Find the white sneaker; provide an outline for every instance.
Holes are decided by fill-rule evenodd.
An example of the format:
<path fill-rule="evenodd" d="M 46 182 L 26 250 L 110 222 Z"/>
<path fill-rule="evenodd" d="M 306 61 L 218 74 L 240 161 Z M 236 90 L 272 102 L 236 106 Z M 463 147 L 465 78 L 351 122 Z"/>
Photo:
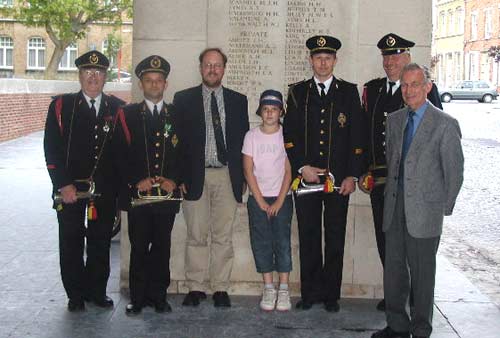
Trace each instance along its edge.
<path fill-rule="evenodd" d="M 291 307 L 290 295 L 288 290 L 279 290 L 278 292 L 276 310 L 281 311 L 288 311 L 292 308 Z"/>
<path fill-rule="evenodd" d="M 272 289 L 268 288 L 264 288 L 261 302 L 260 303 L 260 308 L 265 311 L 271 311 L 275 309 L 276 302 L 277 296 L 277 292 L 274 288 Z"/>

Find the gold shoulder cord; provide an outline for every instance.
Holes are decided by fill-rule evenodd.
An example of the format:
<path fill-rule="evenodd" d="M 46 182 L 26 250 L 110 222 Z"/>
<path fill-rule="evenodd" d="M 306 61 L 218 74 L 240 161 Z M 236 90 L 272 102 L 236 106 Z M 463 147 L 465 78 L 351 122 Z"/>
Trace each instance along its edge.
<path fill-rule="evenodd" d="M 74 116 L 75 114 L 77 97 L 75 97 L 73 105 L 73 109 L 71 118 L 70 123 L 70 127 L 68 139 L 67 153 L 66 162 L 66 167 L 68 170 L 69 164 L 70 148 L 71 144 L 73 127 Z M 94 166 L 89 177 L 89 181 L 93 181 L 93 175 L 94 175 L 96 171 L 104 149 L 109 132 L 106 132 L 101 145 L 99 154 L 98 155 L 96 160 L 95 161 Z"/>

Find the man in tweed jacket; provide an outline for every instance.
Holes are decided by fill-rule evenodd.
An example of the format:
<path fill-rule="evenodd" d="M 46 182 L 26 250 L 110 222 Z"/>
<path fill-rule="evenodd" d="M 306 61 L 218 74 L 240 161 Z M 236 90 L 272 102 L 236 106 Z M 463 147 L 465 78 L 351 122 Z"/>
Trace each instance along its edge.
<path fill-rule="evenodd" d="M 384 275 L 384 287 L 386 306 L 387 327 L 373 334 L 372 338 L 410 337 L 410 332 L 413 338 L 430 337 L 432 330 L 432 322 L 436 261 L 436 255 L 442 229 L 443 217 L 451 214 L 463 180 L 463 155 L 461 145 L 461 134 L 458 122 L 428 101 L 427 94 L 432 87 L 427 69 L 412 62 L 403 69 L 401 77 L 401 88 L 406 107 L 395 112 L 388 117 L 386 133 L 388 178 L 386 183 L 383 230 L 386 238 L 386 255 Z M 406 310 L 410 288 L 410 282 L 413 288 L 415 303 L 410 317 Z"/>

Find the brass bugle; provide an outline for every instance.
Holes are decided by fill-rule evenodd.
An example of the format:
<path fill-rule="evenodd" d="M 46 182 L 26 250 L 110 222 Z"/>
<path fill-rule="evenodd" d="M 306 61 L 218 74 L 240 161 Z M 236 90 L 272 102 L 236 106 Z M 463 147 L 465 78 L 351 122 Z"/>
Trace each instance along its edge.
<path fill-rule="evenodd" d="M 300 184 L 296 191 L 295 192 L 297 196 L 301 196 L 307 194 L 315 193 L 320 192 L 324 192 L 324 183 L 309 183 L 304 180 L 304 178 L 301 178 Z M 328 173 L 328 177 L 329 176 L 332 181 L 332 182 L 336 182 L 332 173 Z M 339 191 L 341 187 L 335 186 L 334 187 L 334 191 Z M 318 176 L 326 176 L 327 174 L 323 173 L 319 173 Z"/>
<path fill-rule="evenodd" d="M 182 201 L 183 197 L 181 191 L 177 190 L 170 192 L 166 192 L 160 188 L 160 183 L 156 183 L 152 185 L 152 189 L 155 193 L 153 195 L 151 190 L 145 193 L 143 193 L 137 190 L 136 197 L 133 197 L 131 201 L 131 207 L 135 207 L 144 205 L 149 204 L 162 202 L 167 201 Z"/>
<path fill-rule="evenodd" d="M 76 196 L 78 200 L 83 199 L 91 199 L 97 197 L 101 196 L 100 195 L 99 193 L 95 193 L 95 182 L 89 179 L 78 179 L 80 180 L 75 180 L 75 186 L 77 187 L 83 185 L 83 184 L 88 185 L 88 189 L 84 191 L 82 190 L 77 190 L 76 195 Z M 57 203 L 63 203 L 63 198 L 61 193 L 59 192 L 58 192 L 54 194 L 54 202 Z"/>

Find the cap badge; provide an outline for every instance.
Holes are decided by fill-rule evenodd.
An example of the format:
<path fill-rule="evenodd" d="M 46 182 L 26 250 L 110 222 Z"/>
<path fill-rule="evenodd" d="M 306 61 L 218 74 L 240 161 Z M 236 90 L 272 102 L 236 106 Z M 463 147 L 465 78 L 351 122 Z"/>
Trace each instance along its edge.
<path fill-rule="evenodd" d="M 396 41 L 394 38 L 395 37 L 389 36 L 386 41 L 386 43 L 389 47 L 393 47 L 395 45 Z"/>
<path fill-rule="evenodd" d="M 319 37 L 317 40 L 317 45 L 320 47 L 324 47 L 326 44 L 326 39 L 323 37 Z"/>
<path fill-rule="evenodd" d="M 99 58 L 94 52 L 89 58 L 89 62 L 92 64 L 97 64 L 99 62 Z"/>
<path fill-rule="evenodd" d="M 150 64 L 152 67 L 156 69 L 161 67 L 161 61 L 158 57 L 154 57 L 151 61 Z"/>

